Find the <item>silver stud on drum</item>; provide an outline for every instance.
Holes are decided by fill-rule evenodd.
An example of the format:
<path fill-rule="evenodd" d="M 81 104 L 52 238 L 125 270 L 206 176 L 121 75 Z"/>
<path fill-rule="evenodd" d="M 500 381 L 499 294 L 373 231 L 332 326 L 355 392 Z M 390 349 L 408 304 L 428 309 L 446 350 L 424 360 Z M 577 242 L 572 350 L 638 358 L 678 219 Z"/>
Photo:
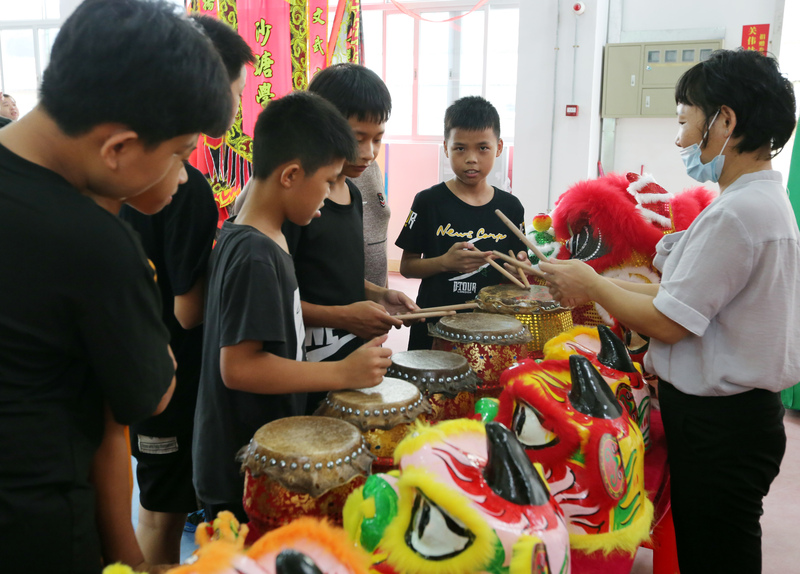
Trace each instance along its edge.
<path fill-rule="evenodd" d="M 269 460 L 269 462 L 271 466 L 275 466 L 277 464 L 277 460 L 273 458 Z"/>
<path fill-rule="evenodd" d="M 296 470 L 298 468 L 298 464 L 296 462 L 292 462 L 290 465 L 290 469 L 292 470 Z"/>
<path fill-rule="evenodd" d="M 337 467 L 338 466 L 341 466 L 343 461 L 342 460 L 341 458 L 338 458 L 335 463 Z"/>
<path fill-rule="evenodd" d="M 356 409 L 355 414 L 358 416 L 360 416 L 361 412 L 360 413 L 360 409 Z"/>
<path fill-rule="evenodd" d="M 286 462 L 282 460 L 281 460 L 279 464 L 280 468 L 285 468 L 286 466 Z"/>
<path fill-rule="evenodd" d="M 397 413 L 397 409 L 393 407 L 390 412 L 392 413 L 390 414 L 395 414 Z"/>
<path fill-rule="evenodd" d="M 321 470 L 323 466 L 321 462 L 319 462 L 315 464 L 315 470 Z"/>
<path fill-rule="evenodd" d="M 334 467 L 334 463 L 332 461 L 328 461 L 326 465 L 326 466 L 328 469 L 332 469 Z"/>
<path fill-rule="evenodd" d="M 383 415 L 385 416 L 389 414 L 389 410 L 387 409 L 383 409 Z"/>
<path fill-rule="evenodd" d="M 349 463 L 350 461 L 350 456 L 348 455 L 349 456 L 345 456 L 344 461 L 344 463 Z"/>
<path fill-rule="evenodd" d="M 303 466 L 303 470 L 306 471 L 310 471 L 311 467 L 310 463 L 305 463 Z"/>

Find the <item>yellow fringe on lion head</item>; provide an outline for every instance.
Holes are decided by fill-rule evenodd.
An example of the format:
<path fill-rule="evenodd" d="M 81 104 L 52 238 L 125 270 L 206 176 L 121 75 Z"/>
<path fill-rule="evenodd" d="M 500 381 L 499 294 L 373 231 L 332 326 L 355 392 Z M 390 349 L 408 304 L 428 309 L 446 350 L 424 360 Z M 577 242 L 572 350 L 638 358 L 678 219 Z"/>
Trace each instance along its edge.
<path fill-rule="evenodd" d="M 587 554 L 602 551 L 604 555 L 608 555 L 616 551 L 633 555 L 641 544 L 650 539 L 650 531 L 654 513 L 653 503 L 645 497 L 643 512 L 625 528 L 607 533 L 597 534 L 570 534 L 570 546 L 574 549 Z"/>
<path fill-rule="evenodd" d="M 386 529 L 380 546 L 388 555 L 387 562 L 396 570 L 405 574 L 461 574 L 480 571 L 482 566 L 488 564 L 494 555 L 496 535 L 480 513 L 472 507 L 468 498 L 439 482 L 436 476 L 420 468 L 413 467 L 404 471 L 398 483 L 400 494 L 398 514 Z M 405 535 L 411 522 L 416 491 L 420 491 L 443 510 L 462 523 L 475 537 L 473 543 L 457 556 L 440 560 L 427 560 L 418 554 L 405 543 Z"/>

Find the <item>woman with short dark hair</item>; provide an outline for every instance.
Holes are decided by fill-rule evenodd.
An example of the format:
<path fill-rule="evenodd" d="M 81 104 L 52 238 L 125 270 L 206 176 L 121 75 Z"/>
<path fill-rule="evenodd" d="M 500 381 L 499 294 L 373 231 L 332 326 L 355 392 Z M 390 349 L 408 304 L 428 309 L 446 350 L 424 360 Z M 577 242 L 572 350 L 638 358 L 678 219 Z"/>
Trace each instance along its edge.
<path fill-rule="evenodd" d="M 800 313 L 796 291 L 800 278 L 800 232 L 779 173 L 772 170 L 771 160 L 783 147 L 795 128 L 795 98 L 792 84 L 781 74 L 775 60 L 752 51 L 719 51 L 690 69 L 680 79 L 675 89 L 679 128 L 676 140 L 688 174 L 696 180 L 718 182 L 722 194 L 706 208 L 686 231 L 666 235 L 658 244 L 654 265 L 662 271 L 661 285 L 634 284 L 598 276 L 590 267 L 577 260 L 541 263 L 555 297 L 569 305 L 595 300 L 627 327 L 652 337 L 645 368 L 659 377 L 659 396 L 669 452 L 672 505 L 681 574 L 704 572 L 760 573 L 762 501 L 779 470 L 786 442 L 779 391 L 800 381 Z"/>

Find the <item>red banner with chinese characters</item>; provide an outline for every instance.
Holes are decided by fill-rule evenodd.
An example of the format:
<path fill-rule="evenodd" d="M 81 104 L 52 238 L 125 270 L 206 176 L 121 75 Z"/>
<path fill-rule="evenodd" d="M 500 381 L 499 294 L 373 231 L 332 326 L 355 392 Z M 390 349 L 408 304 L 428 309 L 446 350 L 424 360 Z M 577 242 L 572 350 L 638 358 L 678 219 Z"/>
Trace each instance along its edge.
<path fill-rule="evenodd" d="M 747 50 L 757 51 L 767 56 L 769 37 L 769 24 L 761 24 L 759 25 L 749 25 L 743 26 L 742 43 L 742 47 Z"/>
<path fill-rule="evenodd" d="M 248 76 L 242 100 L 242 129 L 244 133 L 252 135 L 255 122 L 260 111 L 273 99 L 284 95 L 292 91 L 292 72 L 290 18 L 292 5 L 286 0 L 249 0 L 241 2 L 238 7 L 239 33 L 253 50 L 256 56 L 256 65 L 247 67 Z"/>
<path fill-rule="evenodd" d="M 328 0 L 308 0 L 308 36 L 309 40 L 308 61 L 309 81 L 320 70 L 326 67 L 328 36 Z"/>
<path fill-rule="evenodd" d="M 217 1 L 215 0 L 193 0 L 192 5 L 192 11 L 199 13 L 203 15 L 211 16 L 216 18 L 218 16 Z"/>

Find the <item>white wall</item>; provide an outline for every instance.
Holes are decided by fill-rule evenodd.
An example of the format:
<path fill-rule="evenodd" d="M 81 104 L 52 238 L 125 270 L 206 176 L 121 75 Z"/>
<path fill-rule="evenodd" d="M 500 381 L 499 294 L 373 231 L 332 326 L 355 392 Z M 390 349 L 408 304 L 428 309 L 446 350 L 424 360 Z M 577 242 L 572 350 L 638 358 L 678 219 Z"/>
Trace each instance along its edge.
<path fill-rule="evenodd" d="M 576 181 L 596 177 L 600 148 L 599 132 L 601 123 L 599 118 L 602 62 L 602 48 L 605 43 L 710 39 L 724 38 L 724 47 L 735 48 L 741 44 L 742 25 L 770 23 L 770 51 L 774 53 L 779 49 L 784 0 L 673 0 L 656 2 L 648 0 L 586 0 L 586 13 L 577 17 L 571 13 L 572 0 L 551 0 L 546 3 L 523 1 L 520 8 L 520 41 L 514 169 L 514 193 L 520 197 L 528 215 L 551 208 L 556 198 Z M 674 141 L 678 125 L 671 119 L 628 119 L 617 119 L 613 142 L 613 166 L 605 165 L 606 171 L 640 171 L 642 164 L 667 190 L 675 192 L 697 184 L 686 175 Z M 578 103 L 581 114 L 576 118 L 565 118 L 566 103 Z M 575 102 L 571 102 L 573 68 L 576 72 Z M 574 44 L 579 45 L 575 69 L 573 65 Z M 578 41 L 574 42 L 576 17 L 578 21 Z"/>
<path fill-rule="evenodd" d="M 578 17 L 571 12 L 572 1 L 552 0 L 548 2 L 521 2 L 514 169 L 514 193 L 521 199 L 528 215 L 548 210 L 559 193 L 572 182 L 585 178 L 596 165 L 599 147 L 600 125 L 599 115 L 602 60 L 602 47 L 605 43 L 608 14 L 608 0 L 593 0 L 586 3 L 586 12 Z M 565 117 L 566 104 L 578 104 L 579 117 Z"/>

